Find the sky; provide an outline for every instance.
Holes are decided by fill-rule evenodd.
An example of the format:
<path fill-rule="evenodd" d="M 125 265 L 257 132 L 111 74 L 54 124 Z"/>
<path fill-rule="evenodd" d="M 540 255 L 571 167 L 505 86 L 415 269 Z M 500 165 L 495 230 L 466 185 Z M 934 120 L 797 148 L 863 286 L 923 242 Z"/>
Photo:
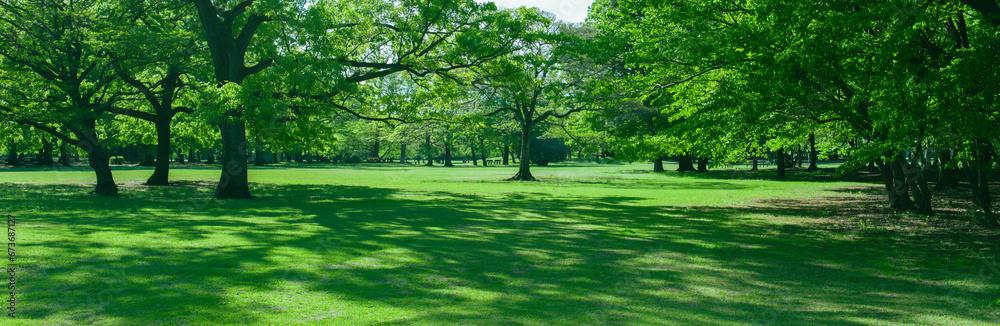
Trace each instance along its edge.
<path fill-rule="evenodd" d="M 544 11 L 550 12 L 555 14 L 557 19 L 569 22 L 582 22 L 586 19 L 588 8 L 595 0 L 492 0 L 499 7 L 508 8 L 524 6 L 533 7 L 537 7 Z M 489 2 L 486 0 L 476 0 L 476 2 Z"/>

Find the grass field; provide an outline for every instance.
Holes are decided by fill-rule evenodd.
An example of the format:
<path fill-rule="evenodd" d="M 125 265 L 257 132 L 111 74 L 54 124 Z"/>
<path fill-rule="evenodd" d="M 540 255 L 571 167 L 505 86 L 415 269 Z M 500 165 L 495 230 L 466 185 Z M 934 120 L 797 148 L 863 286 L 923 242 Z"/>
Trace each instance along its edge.
<path fill-rule="evenodd" d="M 116 168 L 121 198 L 87 196 L 94 174 L 85 168 L 0 170 L 2 207 L 16 218 L 17 319 L 0 318 L 3 325 L 915 325 L 996 325 L 1000 317 L 1000 272 L 995 231 L 919 230 L 869 226 L 863 216 L 877 213 L 882 199 L 869 194 L 870 184 L 839 181 L 767 181 L 745 171 L 719 171 L 708 174 L 648 173 L 649 165 L 574 165 L 532 168 L 540 183 L 499 182 L 515 172 L 514 167 L 404 167 L 387 165 L 263 167 L 249 171 L 255 201 L 220 201 L 209 199 L 218 174 L 217 168 L 173 168 L 170 177 L 178 183 L 165 188 L 139 185 L 152 171 L 141 168 Z"/>

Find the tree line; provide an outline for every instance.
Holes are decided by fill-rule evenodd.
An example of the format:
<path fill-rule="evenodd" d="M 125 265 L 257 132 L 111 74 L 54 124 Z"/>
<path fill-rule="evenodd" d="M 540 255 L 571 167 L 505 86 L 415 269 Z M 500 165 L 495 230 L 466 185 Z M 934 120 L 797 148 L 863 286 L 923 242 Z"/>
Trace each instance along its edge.
<path fill-rule="evenodd" d="M 591 9 L 591 22 L 600 32 L 607 63 L 613 65 L 614 78 L 607 79 L 602 91 L 620 101 L 592 119 L 609 127 L 631 155 L 654 161 L 667 154 L 731 161 L 752 159 L 770 151 L 783 163 L 790 153 L 806 146 L 813 161 L 817 155 L 816 145 L 847 155 L 847 162 L 839 168 L 843 174 L 873 163 L 881 176 L 891 209 L 933 215 L 933 190 L 927 181 L 937 179 L 936 189 L 953 189 L 963 174 L 983 220 L 996 226 L 988 183 L 996 165 L 1000 117 L 996 100 L 1000 79 L 997 67 L 1000 8 L 994 0 L 820 1 L 644 1 L 600 0 Z M 784 177 L 784 164 L 778 164 L 779 179 Z"/>
<path fill-rule="evenodd" d="M 681 170 L 701 170 L 730 162 L 776 160 L 779 178 L 785 178 L 789 160 L 805 158 L 812 170 L 821 156 L 835 155 L 848 159 L 839 169 L 843 174 L 870 165 L 879 170 L 891 209 L 933 214 L 933 192 L 966 184 L 985 222 L 996 224 L 988 185 L 998 159 L 998 50 L 1000 7 L 995 0 L 789 1 L 771 0 L 597 0 L 591 7 L 587 23 L 567 24 L 533 8 L 502 9 L 468 0 L 348 1 L 206 0 L 56 1 L 24 0 L 0 2 L 0 111 L 8 150 L 25 141 L 47 154 L 71 145 L 85 154 L 96 175 L 95 194 L 117 195 L 107 146 L 155 145 L 154 172 L 146 184 L 167 185 L 171 156 L 197 151 L 217 153 L 221 169 L 216 198 L 251 198 L 246 163 L 265 161 L 265 152 L 345 159 L 350 146 L 352 160 L 452 157 L 455 150 L 481 161 L 488 155 L 518 155 L 516 180 L 531 180 L 532 147 L 556 137 L 577 157 L 614 153 L 617 159 L 654 162 L 654 170 L 662 171 L 664 158 L 678 158 Z"/>

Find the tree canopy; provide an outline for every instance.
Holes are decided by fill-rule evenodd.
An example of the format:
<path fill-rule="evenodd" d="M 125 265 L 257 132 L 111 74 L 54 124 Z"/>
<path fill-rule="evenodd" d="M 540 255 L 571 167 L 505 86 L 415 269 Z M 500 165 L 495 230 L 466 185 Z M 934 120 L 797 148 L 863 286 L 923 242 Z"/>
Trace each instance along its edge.
<path fill-rule="evenodd" d="M 519 159 L 518 173 L 510 180 L 534 180 L 529 167 L 576 151 L 576 158 L 613 156 L 621 160 L 654 162 L 654 171 L 663 171 L 663 160 L 678 157 L 681 170 L 697 170 L 751 160 L 775 161 L 781 179 L 792 162 L 807 157 L 813 170 L 819 157 L 846 157 L 841 174 L 873 165 L 882 177 L 891 209 L 934 214 L 932 178 L 940 190 L 966 181 L 985 221 L 996 224 L 988 187 L 1000 143 L 998 51 L 1000 8 L 995 0 L 790 1 L 772 0 L 681 1 L 597 0 L 586 23 L 570 25 L 534 8 L 499 9 L 495 4 L 464 0 L 349 1 L 201 0 L 170 2 L 135 0 L 121 2 L 16 0 L 0 3 L 0 116 L 9 163 L 17 163 L 25 151 L 72 153 L 64 145 L 77 147 L 97 174 L 96 194 L 114 196 L 118 192 L 109 164 L 113 153 L 156 146 L 156 168 L 147 185 L 168 185 L 170 157 L 179 151 L 221 163 L 216 199 L 252 199 L 247 171 L 251 151 L 257 164 L 265 164 L 265 153 L 339 161 L 347 157 L 377 162 L 414 158 L 451 165 L 451 160 L 470 157 L 476 165 L 494 155 Z M 543 143 L 548 156 L 530 148 Z"/>

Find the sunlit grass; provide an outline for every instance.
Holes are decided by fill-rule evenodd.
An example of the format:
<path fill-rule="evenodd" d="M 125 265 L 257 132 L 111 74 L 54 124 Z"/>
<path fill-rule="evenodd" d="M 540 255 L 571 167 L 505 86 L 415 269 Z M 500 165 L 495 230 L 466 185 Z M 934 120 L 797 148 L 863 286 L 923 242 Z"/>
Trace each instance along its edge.
<path fill-rule="evenodd" d="M 94 175 L 86 169 L 0 170 L 0 197 L 17 220 L 18 323 L 28 325 L 318 325 L 753 325 L 757 324 L 862 325 L 994 325 L 999 315 L 996 265 L 971 243 L 945 246 L 932 241 L 908 241 L 893 233 L 857 233 L 821 227 L 825 218 L 863 196 L 839 190 L 859 184 L 840 181 L 816 182 L 807 174 L 787 182 L 770 181 L 741 171 L 718 171 L 708 174 L 646 173 L 647 165 L 569 165 L 533 169 L 541 183 L 501 182 L 516 171 L 510 167 L 420 167 L 385 165 L 278 166 L 252 169 L 249 174 L 256 201 L 218 201 L 210 198 L 219 171 L 211 168 L 174 168 L 171 175 L 178 184 L 167 187 L 140 186 L 151 170 L 119 167 L 114 176 L 123 189 L 119 198 L 87 196 Z M 813 201 L 823 201 L 821 206 L 797 207 Z"/>

